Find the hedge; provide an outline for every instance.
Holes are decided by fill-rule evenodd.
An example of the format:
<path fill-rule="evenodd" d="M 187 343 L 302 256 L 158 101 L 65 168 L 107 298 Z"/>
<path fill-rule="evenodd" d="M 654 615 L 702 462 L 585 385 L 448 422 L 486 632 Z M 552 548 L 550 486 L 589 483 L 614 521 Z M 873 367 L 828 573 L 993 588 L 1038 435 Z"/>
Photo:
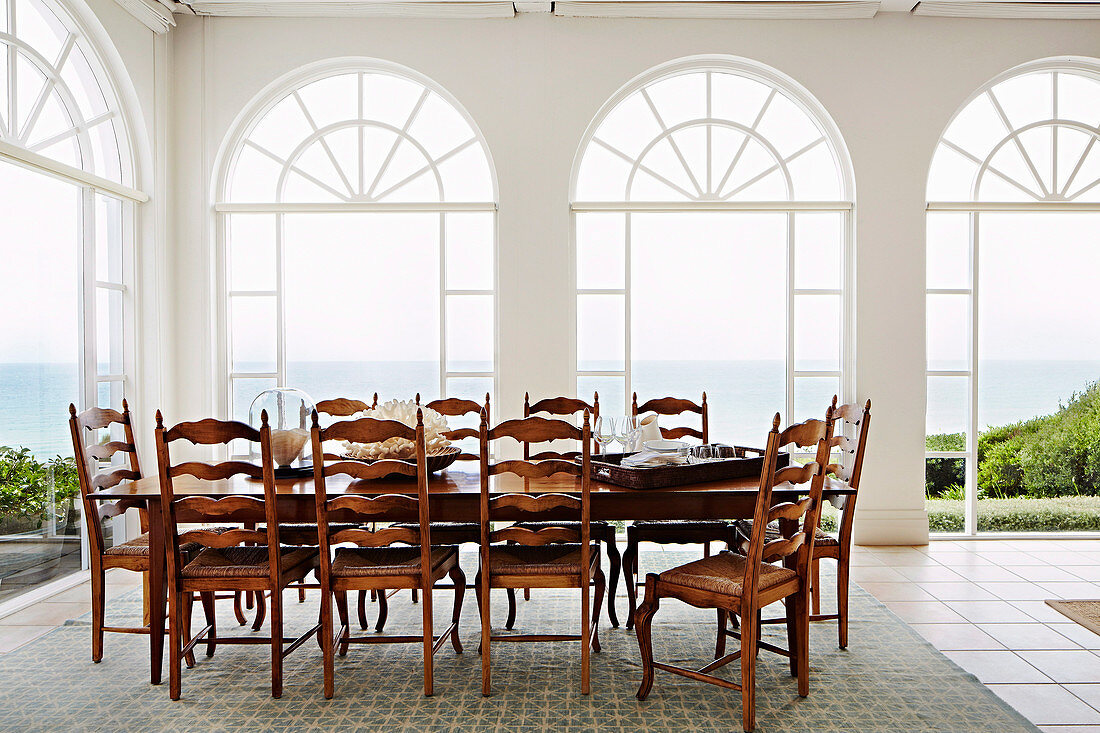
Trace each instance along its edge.
<path fill-rule="evenodd" d="M 1007 532 L 1070 531 L 1100 531 L 1100 497 L 1090 496 L 1071 496 L 1065 497 L 1040 498 L 982 499 L 978 502 L 978 531 Z M 964 502 L 960 500 L 929 499 L 926 503 L 929 516 L 929 531 L 934 532 L 962 532 L 964 528 Z"/>

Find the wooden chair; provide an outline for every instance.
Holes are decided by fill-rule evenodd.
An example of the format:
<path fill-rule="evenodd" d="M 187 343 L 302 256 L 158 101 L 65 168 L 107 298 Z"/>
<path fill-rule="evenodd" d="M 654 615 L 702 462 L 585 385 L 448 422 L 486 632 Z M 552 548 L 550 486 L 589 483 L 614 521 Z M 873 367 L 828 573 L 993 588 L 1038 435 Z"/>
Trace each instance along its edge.
<path fill-rule="evenodd" d="M 754 529 L 745 556 L 726 551 L 658 574 L 647 574 L 645 598 L 636 615 L 637 633 L 644 674 L 636 697 L 644 701 L 652 687 L 655 668 L 741 692 L 743 729 L 751 732 L 755 726 L 755 667 L 760 648 L 789 657 L 791 675 L 797 677 L 798 695 L 805 697 L 809 692 L 808 599 L 814 537 L 821 510 L 824 471 L 831 421 L 811 420 L 779 431 L 780 416 L 776 414 L 769 435 L 754 516 Z M 717 608 L 718 623 L 714 660 L 697 671 L 653 660 L 651 623 L 662 598 L 675 598 L 698 608 Z M 783 649 L 759 640 L 760 610 L 785 598 L 788 649 Z M 817 461 L 802 465 L 794 465 L 775 471 L 780 448 L 792 444 L 804 447 L 817 445 Z M 808 495 L 798 501 L 773 505 L 772 489 L 786 485 L 808 484 Z M 710 673 L 739 658 L 741 665 L 741 684 Z M 767 542 L 766 527 L 771 520 L 779 521 L 785 536 Z M 724 653 L 726 636 L 740 638 L 740 648 L 731 654 Z M 727 629 L 727 617 L 740 616 L 740 632 Z M 783 566 L 771 564 L 783 560 Z"/>
<path fill-rule="evenodd" d="M 486 697 L 490 694 L 491 642 L 496 641 L 542 642 L 557 641 L 581 641 L 581 693 L 590 693 L 589 659 L 591 650 L 599 651 L 598 625 L 599 615 L 590 613 L 590 587 L 595 584 L 595 608 L 600 609 L 606 582 L 599 563 L 599 545 L 592 545 L 590 533 L 590 478 L 591 434 L 587 410 L 581 428 L 562 420 L 533 417 L 507 421 L 489 430 L 487 415 L 483 413 L 480 431 L 481 452 L 480 543 L 479 569 L 475 583 L 481 619 L 482 691 Z M 581 627 L 579 635 L 496 635 L 492 633 L 490 613 L 490 589 L 495 588 L 531 588 L 579 588 L 581 605 Z M 522 442 L 543 442 L 553 440 L 580 440 L 582 448 L 581 464 L 559 459 L 490 461 L 490 441 L 507 437 Z M 580 498 L 560 493 L 533 494 L 500 492 L 500 486 L 491 497 L 491 477 L 508 474 L 525 480 L 548 477 L 563 473 L 578 477 L 581 490 Z M 493 531 L 491 524 L 507 510 L 535 515 L 551 513 L 556 516 L 572 514 L 577 518 L 570 524 L 556 522 L 537 531 L 515 525 Z"/>
<path fill-rule="evenodd" d="M 621 564 L 621 559 L 616 540 L 616 526 L 608 522 L 596 520 L 590 523 L 592 538 L 605 545 L 609 561 L 609 586 L 607 596 L 607 613 L 613 628 L 619 627 L 615 605 L 615 599 Z M 599 416 L 599 397 L 597 391 L 591 404 L 577 398 L 559 397 L 547 398 L 531 404 L 529 394 L 525 392 L 524 409 L 524 418 L 541 413 L 557 417 L 574 416 L 587 410 L 594 422 Z M 545 450 L 531 456 L 531 442 L 523 442 L 523 460 L 563 459 L 568 460 L 582 457 L 580 451 L 559 452 L 551 450 Z M 568 523 L 540 522 L 523 522 L 516 525 L 537 531 L 550 526 L 572 526 Z M 512 629 L 515 619 L 514 607 L 510 607 L 511 612 L 505 628 Z M 524 588 L 524 600 L 530 600 L 530 588 Z M 599 447 L 595 444 L 593 450 Z"/>
<path fill-rule="evenodd" d="M 475 522 L 459 522 L 433 521 L 431 527 L 432 540 L 441 545 L 460 545 L 466 543 L 476 543 L 480 542 L 479 525 Z M 483 410 L 488 414 L 490 403 L 490 396 L 487 392 L 484 406 L 474 401 L 460 398 L 448 398 L 431 401 L 424 406 L 446 416 L 458 417 L 470 414 L 479 415 Z M 476 428 L 468 427 L 451 430 L 443 435 L 449 440 L 456 441 L 471 437 L 476 438 L 480 435 Z M 376 632 L 383 632 L 388 612 L 387 598 L 383 594 L 380 600 L 379 615 L 376 624 Z M 359 622 L 362 629 L 367 628 L 366 607 L 366 590 L 359 593 Z M 479 455 L 465 452 L 458 455 L 457 460 L 479 460 Z M 419 523 L 400 523 L 395 526 L 419 532 Z M 514 615 L 515 602 L 514 591 L 509 591 L 509 602 Z M 418 603 L 418 588 L 412 588 L 412 603 Z M 415 399 L 416 404 L 420 405 L 421 397 L 417 392 Z"/>
<path fill-rule="evenodd" d="M 142 475 L 127 400 L 122 401 L 122 413 L 109 409 L 94 408 L 78 413 L 74 404 L 69 405 L 69 422 L 88 537 L 91 574 L 92 638 L 92 659 L 96 664 L 102 660 L 104 632 L 150 634 L 150 626 L 132 627 L 105 626 L 105 571 L 116 568 L 145 573 L 149 571 L 149 520 L 144 501 L 126 499 L 110 502 L 93 501 L 87 497 L 91 492 L 109 488 L 126 481 L 140 479 Z M 138 510 L 140 534 L 137 538 L 106 548 L 102 525 L 105 520 L 123 514 L 131 508 Z M 109 434 L 107 441 L 88 446 L 88 431 L 111 430 L 112 425 L 122 429 L 122 440 L 115 440 Z M 233 597 L 235 614 L 240 625 L 246 624 L 239 594 L 217 598 Z M 125 465 L 114 464 L 115 455 L 125 454 Z M 187 664 L 194 665 L 194 655 L 188 655 Z M 184 550 L 191 551 L 199 549 L 198 545 L 190 545 Z M 148 601 L 146 596 L 144 605 L 147 617 Z"/>
<path fill-rule="evenodd" d="M 334 695 L 334 655 L 337 644 L 343 657 L 350 643 L 423 643 L 424 663 L 424 695 L 433 695 L 433 657 L 448 637 L 457 654 L 463 650 L 457 632 L 466 581 L 458 563 L 458 549 L 454 546 L 431 546 L 424 427 L 420 410 L 416 429 L 396 421 L 367 418 L 340 422 L 321 430 L 315 411 L 311 434 L 313 449 L 319 453 L 325 440 L 346 440 L 363 443 L 383 441 L 396 436 L 416 442 L 416 463 L 398 460 L 314 462 L 315 493 L 320 547 L 321 616 L 325 698 Z M 387 589 L 418 588 L 423 592 L 422 613 L 422 636 L 350 637 L 347 598 L 348 590 L 374 590 L 383 598 Z M 326 477 L 344 474 L 363 481 L 399 474 L 416 478 L 416 496 L 389 494 L 377 496 L 345 494 L 329 500 L 326 494 Z M 432 588 L 447 574 L 452 578 L 455 596 L 451 625 L 436 638 L 432 634 Z M 329 521 L 330 514 L 370 523 L 396 510 L 419 515 L 417 531 L 395 525 L 372 531 L 369 524 L 358 524 L 357 528 L 334 530 Z M 332 602 L 334 593 L 341 627 L 333 638 Z M 356 546 L 332 550 L 332 545 L 351 542 Z M 404 542 L 407 546 L 392 546 Z"/>
<path fill-rule="evenodd" d="M 703 520 L 637 520 L 627 527 L 627 547 L 622 556 L 623 575 L 626 583 L 629 607 L 626 625 L 628 629 L 633 627 L 639 574 L 638 561 L 639 544 L 644 541 L 666 544 L 702 544 L 704 557 L 710 556 L 710 543 L 714 541 L 725 542 L 728 548 L 736 536 L 736 530 L 730 522 L 723 519 Z M 699 439 L 704 444 L 709 442 L 709 408 L 705 391 L 699 404 L 687 399 L 671 397 L 652 399 L 639 406 L 637 394 L 632 395 L 632 415 L 638 416 L 648 412 L 667 417 L 688 414 L 699 414 L 701 427 L 660 427 L 662 436 L 667 439 L 677 439 L 688 437 Z"/>
<path fill-rule="evenodd" d="M 870 421 L 871 400 L 867 400 L 862 410 L 858 404 L 835 405 L 838 397 L 834 396 L 832 404 L 833 434 L 829 442 L 830 448 L 840 450 L 844 458 L 840 463 L 827 465 L 824 492 L 824 497 L 840 511 L 838 534 L 834 536 L 819 530 L 816 536 L 812 569 L 811 593 L 812 605 L 810 621 L 838 620 L 838 641 L 840 648 L 848 647 L 848 598 L 851 554 L 855 509 Z M 820 582 L 820 561 L 823 557 L 837 560 L 837 614 L 820 614 L 821 587 Z M 831 490 L 849 488 L 855 493 L 843 495 L 831 494 Z"/>
<path fill-rule="evenodd" d="M 314 570 L 318 564 L 317 547 L 286 547 L 281 544 L 270 436 L 266 411 L 262 412 L 260 430 L 244 424 L 211 419 L 180 423 L 167 430 L 158 410 L 155 431 L 162 499 L 162 513 L 167 549 L 169 604 L 169 674 L 171 699 L 179 700 L 181 692 L 180 658 L 205 638 L 207 656 L 212 656 L 218 643 L 235 644 L 271 643 L 271 696 L 282 697 L 282 660 L 321 628 L 319 624 L 298 638 L 283 638 L 282 591 Z M 212 599 L 215 591 L 270 593 L 270 615 L 271 637 L 217 637 Z M 183 439 L 197 445 L 224 445 L 239 439 L 260 443 L 262 465 L 233 461 L 212 464 L 197 462 L 171 463 L 170 445 Z M 216 499 L 204 496 L 175 497 L 174 480 L 183 475 L 203 481 L 219 481 L 238 475 L 262 480 L 264 499 L 240 495 L 229 495 Z M 243 528 L 217 533 L 204 529 L 180 531 L 177 513 L 183 511 L 200 517 L 202 521 L 230 519 L 254 524 L 260 517 L 266 519 L 266 531 Z M 196 637 L 190 637 L 190 608 L 193 593 L 201 594 L 207 625 Z M 182 549 L 190 542 L 202 547 L 195 553 L 185 553 Z"/>

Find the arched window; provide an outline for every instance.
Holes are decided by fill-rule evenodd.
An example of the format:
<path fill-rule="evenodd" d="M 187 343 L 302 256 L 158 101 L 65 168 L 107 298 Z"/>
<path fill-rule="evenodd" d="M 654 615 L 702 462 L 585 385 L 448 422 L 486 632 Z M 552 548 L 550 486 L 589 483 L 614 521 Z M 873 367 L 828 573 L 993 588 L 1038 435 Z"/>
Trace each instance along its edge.
<path fill-rule="evenodd" d="M 927 228 L 928 488 L 930 500 L 955 499 L 955 513 L 933 501 L 939 521 L 932 529 L 972 532 L 1000 527 L 992 518 L 1000 499 L 1077 493 L 1070 456 L 1059 452 L 1055 435 L 1072 422 L 1073 410 L 1057 414 L 1100 377 L 1100 341 L 1093 337 L 1100 298 L 1094 282 L 1100 255 L 1100 63 L 1053 58 L 1016 68 L 984 86 L 956 113 L 939 142 L 929 171 Z M 1026 529 L 1073 529 L 1052 519 L 1049 526 Z"/>
<path fill-rule="evenodd" d="M 776 410 L 791 420 L 822 414 L 832 394 L 841 392 L 845 349 L 846 273 L 853 194 L 850 167 L 843 141 L 833 122 L 810 94 L 780 73 L 752 62 L 725 57 L 696 57 L 661 66 L 630 82 L 604 106 L 586 133 L 574 169 L 571 195 L 576 253 L 578 393 L 599 390 L 605 413 L 621 414 L 632 391 L 640 397 L 692 396 L 706 389 L 712 407 L 712 433 L 720 441 L 756 444 Z"/>
<path fill-rule="evenodd" d="M 217 203 L 226 300 L 225 327 L 228 412 L 241 418 L 258 391 L 276 384 L 300 387 L 315 399 L 339 396 L 411 399 L 418 391 L 426 401 L 442 395 L 481 398 L 494 387 L 496 190 L 492 164 L 484 139 L 460 105 L 434 82 L 404 67 L 371 60 L 338 60 L 311 67 L 271 87 L 245 115 L 227 144 Z"/>
<path fill-rule="evenodd" d="M 32 460 L 49 467 L 29 482 L 19 506 L 6 506 L 0 514 L 8 534 L 43 535 L 58 539 L 39 544 L 46 549 L 41 555 L 0 552 L 4 557 L 3 585 L 17 593 L 45 580 L 77 570 L 81 564 L 79 528 L 72 522 L 75 473 L 55 473 L 57 456 L 72 457 L 72 444 L 66 421 L 68 404 L 120 408 L 131 370 L 131 294 L 135 203 L 148 200 L 135 186 L 135 158 L 117 89 L 128 80 L 111 74 L 96 41 L 103 31 L 94 32 L 88 9 L 52 0 L 0 0 L 0 232 L 0 258 L 5 276 L 0 299 L 0 421 L 1 464 L 10 466 L 24 448 Z"/>

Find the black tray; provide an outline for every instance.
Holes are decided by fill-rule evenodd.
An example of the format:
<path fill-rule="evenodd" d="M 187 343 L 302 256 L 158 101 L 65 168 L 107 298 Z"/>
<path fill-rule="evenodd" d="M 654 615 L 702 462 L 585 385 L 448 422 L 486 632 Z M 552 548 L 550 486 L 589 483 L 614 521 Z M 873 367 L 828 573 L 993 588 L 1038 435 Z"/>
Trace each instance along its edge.
<path fill-rule="evenodd" d="M 764 463 L 764 450 L 755 448 L 738 446 L 724 446 L 723 451 L 723 460 L 712 461 L 696 464 L 686 464 L 656 467 L 630 467 L 621 465 L 623 458 L 635 453 L 616 453 L 596 455 L 591 457 L 591 478 L 596 481 L 642 490 L 664 488 L 681 485 L 746 477 L 759 477 Z M 777 469 L 787 466 L 791 457 L 788 453 L 781 452 L 777 458 Z"/>

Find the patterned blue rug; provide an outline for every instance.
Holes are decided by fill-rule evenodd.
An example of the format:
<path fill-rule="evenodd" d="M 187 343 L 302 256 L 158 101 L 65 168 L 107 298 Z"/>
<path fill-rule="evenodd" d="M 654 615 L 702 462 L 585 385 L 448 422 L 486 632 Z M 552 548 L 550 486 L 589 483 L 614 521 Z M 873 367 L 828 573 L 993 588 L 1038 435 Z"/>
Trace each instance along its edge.
<path fill-rule="evenodd" d="M 275 701 L 269 695 L 269 651 L 267 646 L 221 646 L 210 660 L 198 650 L 198 666 L 183 673 L 183 700 L 170 702 L 167 688 L 148 685 L 146 638 L 108 633 L 103 663 L 91 664 L 87 617 L 73 621 L 25 647 L 0 657 L 0 729 L 27 731 L 299 731 L 330 730 L 459 732 L 612 731 L 740 731 L 740 694 L 659 672 L 648 700 L 634 699 L 640 675 L 637 644 L 633 632 L 601 625 L 603 652 L 592 657 L 592 695 L 579 693 L 579 651 L 577 643 L 493 644 L 493 696 L 481 697 L 478 619 L 472 591 L 467 591 L 462 622 L 463 655 L 456 655 L 447 644 L 437 653 L 435 697 L 422 696 L 421 648 L 417 645 L 355 645 L 336 664 L 336 698 L 322 698 L 320 649 L 311 640 L 285 660 L 284 697 Z M 811 696 L 799 699 L 786 660 L 763 651 L 758 662 L 757 731 L 876 731 L 901 733 L 992 730 L 1009 733 L 1038 730 L 967 673 L 954 665 L 868 594 L 852 587 L 850 649 L 837 649 L 835 624 L 815 623 L 811 630 Z M 702 667 L 713 653 L 714 614 L 671 601 L 662 606 L 654 621 L 655 654 L 662 660 Z M 576 592 L 535 590 L 529 603 L 521 600 L 516 630 L 576 634 L 579 612 Z M 418 633 L 420 610 L 405 591 L 391 599 L 387 633 Z M 308 629 L 317 617 L 316 595 L 299 605 L 294 592 L 286 593 L 288 636 Z M 108 623 L 133 623 L 140 615 L 140 592 L 132 591 L 109 601 Z M 642 555 L 643 571 L 692 559 L 694 555 L 670 552 Z M 227 603 L 219 602 L 219 623 L 222 634 L 248 634 L 235 623 Z M 437 629 L 450 617 L 451 591 L 436 591 Z M 785 646 L 784 626 L 766 627 L 765 639 Z M 504 593 L 494 592 L 494 621 L 504 624 Z M 733 663 L 726 673 L 736 680 L 740 669 Z M 464 565 L 476 560 L 472 553 L 463 553 Z M 619 613 L 625 616 L 626 600 L 619 598 Z"/>

